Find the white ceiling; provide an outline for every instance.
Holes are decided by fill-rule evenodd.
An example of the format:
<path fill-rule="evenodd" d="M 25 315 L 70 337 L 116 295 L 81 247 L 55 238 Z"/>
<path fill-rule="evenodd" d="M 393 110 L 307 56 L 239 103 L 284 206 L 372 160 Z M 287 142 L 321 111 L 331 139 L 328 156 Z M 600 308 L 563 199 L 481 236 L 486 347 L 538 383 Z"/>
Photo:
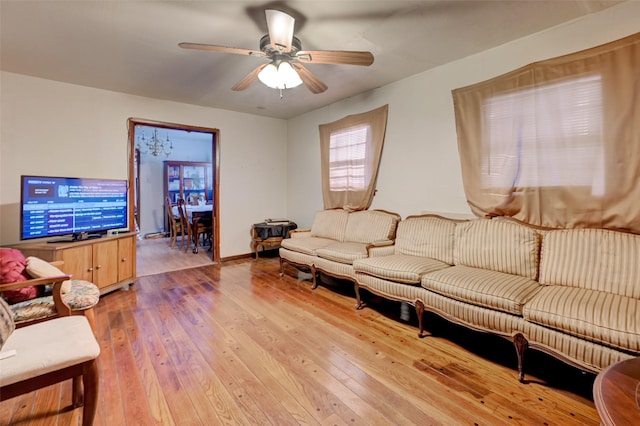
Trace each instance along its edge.
<path fill-rule="evenodd" d="M 0 0 L 0 68 L 6 71 L 142 96 L 281 118 L 289 118 L 530 34 L 617 4 L 619 0 L 521 0 L 341 1 L 140 1 Z M 330 87 L 325 93 L 314 95 L 303 86 L 284 91 L 284 98 L 280 100 L 279 91 L 265 87 L 258 81 L 243 92 L 233 92 L 231 87 L 264 60 L 255 57 L 182 49 L 177 46 L 182 41 L 222 45 L 259 50 L 259 38 L 267 32 L 264 14 L 265 7 L 287 11 L 296 18 L 295 33 L 305 50 L 370 50 L 376 58 L 370 67 L 310 64 L 306 67 Z"/>

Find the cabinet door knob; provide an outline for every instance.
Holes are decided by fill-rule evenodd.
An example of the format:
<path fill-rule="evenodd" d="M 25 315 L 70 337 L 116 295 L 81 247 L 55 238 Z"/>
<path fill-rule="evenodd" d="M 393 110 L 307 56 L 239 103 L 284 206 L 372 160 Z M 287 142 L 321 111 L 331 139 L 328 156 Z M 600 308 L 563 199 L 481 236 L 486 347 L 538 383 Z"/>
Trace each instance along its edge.
<path fill-rule="evenodd" d="M 101 267 L 101 265 L 97 265 L 96 268 L 96 269 L 100 269 Z"/>
<path fill-rule="evenodd" d="M 94 269 L 95 268 L 92 267 L 88 268 L 88 272 L 92 272 Z"/>
<path fill-rule="evenodd" d="M 122 257 L 121 262 L 126 262 L 127 260 L 126 256 L 125 258 L 123 258 Z"/>

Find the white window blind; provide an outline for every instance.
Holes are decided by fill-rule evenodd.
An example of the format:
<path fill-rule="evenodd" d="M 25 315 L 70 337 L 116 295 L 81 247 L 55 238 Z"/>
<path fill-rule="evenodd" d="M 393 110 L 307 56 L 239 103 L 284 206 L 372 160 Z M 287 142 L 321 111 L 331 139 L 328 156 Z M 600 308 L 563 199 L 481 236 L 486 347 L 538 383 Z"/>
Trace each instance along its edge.
<path fill-rule="evenodd" d="M 592 195 L 602 195 L 604 191 L 604 156 L 601 77 L 597 74 L 539 87 L 491 97 L 483 104 L 483 144 L 482 183 L 485 188 L 580 186 L 591 187 Z"/>
<path fill-rule="evenodd" d="M 366 163 L 367 151 L 370 135 L 370 125 L 359 125 L 347 129 L 343 129 L 331 133 L 330 138 L 329 167 L 329 177 L 330 189 L 333 191 L 361 191 L 366 189 L 369 183 Z"/>

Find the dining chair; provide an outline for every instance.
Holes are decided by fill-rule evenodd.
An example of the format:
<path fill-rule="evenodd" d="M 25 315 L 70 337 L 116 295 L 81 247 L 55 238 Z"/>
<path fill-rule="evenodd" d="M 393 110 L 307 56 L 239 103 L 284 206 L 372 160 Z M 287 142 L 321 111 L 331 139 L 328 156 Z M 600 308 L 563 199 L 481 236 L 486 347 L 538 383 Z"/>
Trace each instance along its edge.
<path fill-rule="evenodd" d="M 193 241 L 193 253 L 198 253 L 198 242 L 201 235 L 203 236 L 203 245 L 206 238 L 210 240 L 212 233 L 212 219 L 198 215 L 193 216 L 192 213 L 188 213 L 185 201 L 181 198 L 178 202 L 178 207 L 183 227 L 186 228 L 186 232 L 188 236 L 188 243 L 185 252 L 189 248 L 189 244 Z"/>
<path fill-rule="evenodd" d="M 204 246 L 207 241 L 209 242 L 209 251 L 211 251 L 212 237 L 213 226 L 212 225 L 213 220 L 212 215 L 201 215 L 193 218 L 193 225 L 194 241 L 197 243 L 199 240 L 200 236 L 202 236 L 202 245 Z M 194 248 L 194 253 L 198 253 L 198 244 L 196 244 Z"/>
<path fill-rule="evenodd" d="M 191 222 L 186 210 L 186 205 L 185 200 L 181 198 L 178 201 L 178 209 L 182 228 L 183 232 L 183 237 L 186 233 L 187 239 L 187 244 L 185 248 L 185 253 L 189 248 L 189 246 L 193 239 L 193 231 Z M 184 240 L 181 241 L 180 249 L 182 249 Z"/>
<path fill-rule="evenodd" d="M 176 243 L 178 234 L 179 232 L 182 237 L 184 240 L 184 234 L 182 226 L 182 221 L 180 216 L 174 214 L 173 209 L 173 205 L 169 196 L 165 198 L 166 209 L 168 218 L 169 228 L 169 235 L 170 239 L 169 244 L 170 248 L 173 248 Z M 183 245 L 183 241 L 181 241 L 181 249 Z"/>

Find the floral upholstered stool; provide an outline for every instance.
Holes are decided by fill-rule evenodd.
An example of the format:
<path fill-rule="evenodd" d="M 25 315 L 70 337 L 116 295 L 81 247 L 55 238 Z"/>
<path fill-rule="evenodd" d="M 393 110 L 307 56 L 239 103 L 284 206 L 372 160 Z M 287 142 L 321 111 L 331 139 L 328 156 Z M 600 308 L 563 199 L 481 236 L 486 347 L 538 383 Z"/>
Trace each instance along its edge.
<path fill-rule="evenodd" d="M 77 280 L 71 279 L 67 292 L 61 294 L 62 300 L 65 305 L 69 306 L 72 315 L 84 315 L 88 320 L 93 330 L 95 330 L 94 323 L 94 315 L 93 308 L 99 301 L 100 293 L 98 287 L 91 282 L 83 280 Z M 58 312 L 54 302 L 53 295 L 48 295 L 10 305 L 13 312 L 13 318 L 17 328 L 29 324 L 58 316 Z"/>

